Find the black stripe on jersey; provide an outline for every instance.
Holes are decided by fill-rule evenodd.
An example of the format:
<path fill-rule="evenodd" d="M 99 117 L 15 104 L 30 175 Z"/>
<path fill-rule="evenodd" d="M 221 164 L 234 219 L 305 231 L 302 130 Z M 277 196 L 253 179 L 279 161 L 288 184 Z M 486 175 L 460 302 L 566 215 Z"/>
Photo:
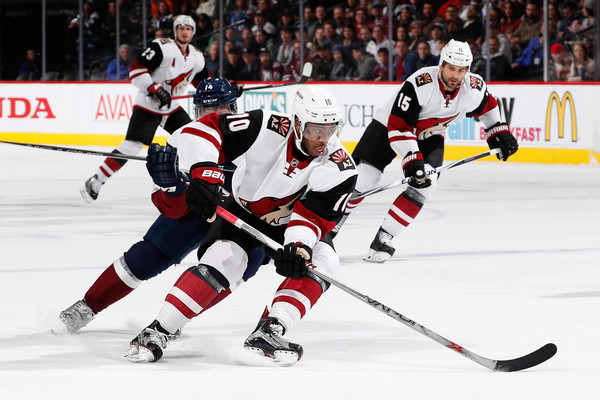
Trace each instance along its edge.
<path fill-rule="evenodd" d="M 391 116 L 400 118 L 408 125 L 412 127 L 416 127 L 421 109 L 418 99 L 415 87 L 413 86 L 412 82 L 407 81 L 402 86 L 396 97 L 396 100 L 392 108 Z M 388 130 L 389 128 L 389 122 L 388 124 Z"/>
<path fill-rule="evenodd" d="M 304 206 L 315 214 L 328 221 L 338 223 L 344 214 L 344 209 L 335 209 L 331 208 L 336 204 L 338 204 L 342 196 L 349 196 L 353 191 L 356 185 L 357 175 L 354 175 L 336 186 L 324 192 L 310 191 L 306 194 L 306 198 L 300 201 Z"/>
<path fill-rule="evenodd" d="M 466 114 L 466 117 L 478 116 L 482 114 L 486 107 L 488 103 L 490 96 L 489 97 L 489 92 L 486 90 L 484 94 L 483 98 L 480 104 L 476 109 L 471 112 Z"/>
<path fill-rule="evenodd" d="M 251 147 L 260 133 L 264 115 L 262 110 L 254 110 L 243 114 L 225 114 L 220 116 L 219 121 L 220 130 L 223 142 L 222 151 L 225 156 L 225 161 L 231 161 L 243 154 Z M 265 152 L 272 151 L 269 149 L 265 149 Z"/>
<path fill-rule="evenodd" d="M 163 59 L 163 54 L 157 42 L 151 42 L 149 46 L 138 56 L 137 61 L 142 65 L 147 68 L 152 72 L 159 67 Z"/>

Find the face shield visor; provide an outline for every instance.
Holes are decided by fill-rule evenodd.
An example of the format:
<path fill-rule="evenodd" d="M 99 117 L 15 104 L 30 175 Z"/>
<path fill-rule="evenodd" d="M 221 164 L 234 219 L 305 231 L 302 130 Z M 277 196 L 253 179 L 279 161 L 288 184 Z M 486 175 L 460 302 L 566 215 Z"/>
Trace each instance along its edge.
<path fill-rule="evenodd" d="M 231 105 L 228 105 L 220 107 L 214 108 L 194 108 L 196 120 L 201 118 L 208 114 L 213 113 L 222 114 L 237 113 L 237 107 L 236 103 Z"/>
<path fill-rule="evenodd" d="M 341 124 L 339 123 L 319 124 L 315 123 L 307 122 L 304 127 L 302 135 L 306 140 L 315 141 L 328 142 L 331 136 L 339 134 L 339 129 L 341 129 Z"/>

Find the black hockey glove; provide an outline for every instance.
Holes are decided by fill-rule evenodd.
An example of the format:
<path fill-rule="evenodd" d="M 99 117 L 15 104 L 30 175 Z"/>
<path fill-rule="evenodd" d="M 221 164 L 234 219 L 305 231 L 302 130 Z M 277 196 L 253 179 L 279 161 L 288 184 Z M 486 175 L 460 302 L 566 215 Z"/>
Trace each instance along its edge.
<path fill-rule="evenodd" d="M 410 177 L 414 178 L 408 184 L 415 188 L 426 188 L 431 186 L 431 181 L 429 177 L 425 174 L 425 170 L 423 157 L 421 151 L 415 152 L 410 152 L 406 154 L 401 163 L 403 170 L 404 174 L 406 178 Z"/>
<path fill-rule="evenodd" d="M 168 194 L 177 195 L 184 193 L 187 188 L 186 182 L 188 182 L 187 176 L 180 171 L 178 167 L 177 148 L 170 146 L 161 146 L 156 143 L 152 143 L 148 150 L 146 166 L 149 173 L 154 183 Z"/>
<path fill-rule="evenodd" d="M 159 109 L 165 106 L 169 108 L 171 104 L 171 97 L 169 93 L 164 89 L 160 83 L 154 83 L 148 87 L 147 90 L 153 98 L 157 101 Z"/>
<path fill-rule="evenodd" d="M 191 174 L 191 182 L 186 193 L 186 205 L 202 219 L 207 221 L 212 222 L 216 216 L 215 214 L 218 206 L 221 202 L 222 196 L 221 190 L 224 182 L 224 175 L 214 162 L 203 162 L 192 165 Z"/>
<path fill-rule="evenodd" d="M 238 82 L 232 81 L 230 82 L 236 93 L 236 95 L 238 98 L 242 96 L 244 89 L 244 84 Z"/>
<path fill-rule="evenodd" d="M 499 160 L 505 161 L 518 150 L 518 143 L 514 136 L 510 132 L 508 124 L 500 122 L 485 130 L 485 137 L 488 143 L 489 149 L 494 149 L 498 148 L 501 150 L 501 154 L 495 154 Z"/>
<path fill-rule="evenodd" d="M 310 261 L 312 257 L 312 250 L 306 245 L 299 243 L 287 243 L 284 247 L 277 250 L 274 259 L 274 264 L 276 268 L 276 272 L 281 275 L 289 278 L 296 279 L 306 276 L 308 272 L 308 268 L 306 265 L 306 261 Z"/>

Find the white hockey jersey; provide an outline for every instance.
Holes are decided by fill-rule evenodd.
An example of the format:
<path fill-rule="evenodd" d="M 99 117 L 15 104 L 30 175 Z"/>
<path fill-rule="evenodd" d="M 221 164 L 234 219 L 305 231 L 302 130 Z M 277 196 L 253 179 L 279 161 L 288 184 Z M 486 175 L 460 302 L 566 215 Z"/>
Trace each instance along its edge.
<path fill-rule="evenodd" d="M 336 225 L 343 215 L 348 200 L 355 186 L 357 174 L 354 162 L 336 136 L 331 137 L 324 155 L 314 158 L 305 155 L 295 148 L 291 116 L 260 110 L 255 110 L 244 114 L 234 115 L 224 115 L 210 114 L 181 128 L 168 138 L 167 143 L 178 148 L 180 170 L 187 172 L 193 170 L 195 164 L 208 161 L 218 163 L 233 161 L 238 166 L 232 177 L 232 193 L 237 203 L 250 213 L 268 223 L 277 226 L 286 225 L 285 242 L 301 242 L 311 247 Z"/>
<path fill-rule="evenodd" d="M 422 140 L 434 135 L 445 135 L 449 126 L 462 120 L 465 116 L 480 118 L 485 127 L 489 127 L 501 121 L 497 99 L 488 92 L 487 87 L 481 76 L 468 72 L 459 87 L 452 93 L 446 93 L 439 78 L 440 70 L 438 66 L 420 68 L 403 83 L 396 96 L 392 98 L 380 109 L 376 113 L 373 118 L 387 127 L 390 143 L 396 152 L 401 156 L 409 151 L 418 151 L 416 140 Z"/>
<path fill-rule="evenodd" d="M 155 82 L 160 83 L 169 93 L 172 97 L 184 95 L 187 88 L 190 83 L 196 88 L 200 81 L 208 76 L 203 53 L 193 46 L 188 44 L 186 53 L 184 54 L 173 39 L 154 39 L 150 44 L 132 64 L 129 75 L 131 81 L 139 90 L 134 102 L 134 107 L 138 107 L 155 114 L 166 115 L 172 114 L 179 106 L 176 101 L 172 101 L 171 106 L 159 109 L 157 103 L 147 91 L 148 87 Z"/>

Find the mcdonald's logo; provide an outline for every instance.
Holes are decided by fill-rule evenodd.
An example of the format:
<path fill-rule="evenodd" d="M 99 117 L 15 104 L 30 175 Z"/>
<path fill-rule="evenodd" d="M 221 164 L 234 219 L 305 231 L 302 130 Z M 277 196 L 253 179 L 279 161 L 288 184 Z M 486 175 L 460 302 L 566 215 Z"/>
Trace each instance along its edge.
<path fill-rule="evenodd" d="M 554 91 L 550 96 L 547 107 L 546 121 L 545 138 L 546 141 L 550 141 L 551 135 L 551 126 L 553 106 L 556 102 L 558 118 L 558 138 L 564 138 L 565 122 L 565 113 L 568 100 L 570 107 L 570 114 L 571 126 L 572 142 L 577 142 L 577 125 L 574 101 L 571 92 L 566 92 L 561 100 L 558 94 Z"/>

